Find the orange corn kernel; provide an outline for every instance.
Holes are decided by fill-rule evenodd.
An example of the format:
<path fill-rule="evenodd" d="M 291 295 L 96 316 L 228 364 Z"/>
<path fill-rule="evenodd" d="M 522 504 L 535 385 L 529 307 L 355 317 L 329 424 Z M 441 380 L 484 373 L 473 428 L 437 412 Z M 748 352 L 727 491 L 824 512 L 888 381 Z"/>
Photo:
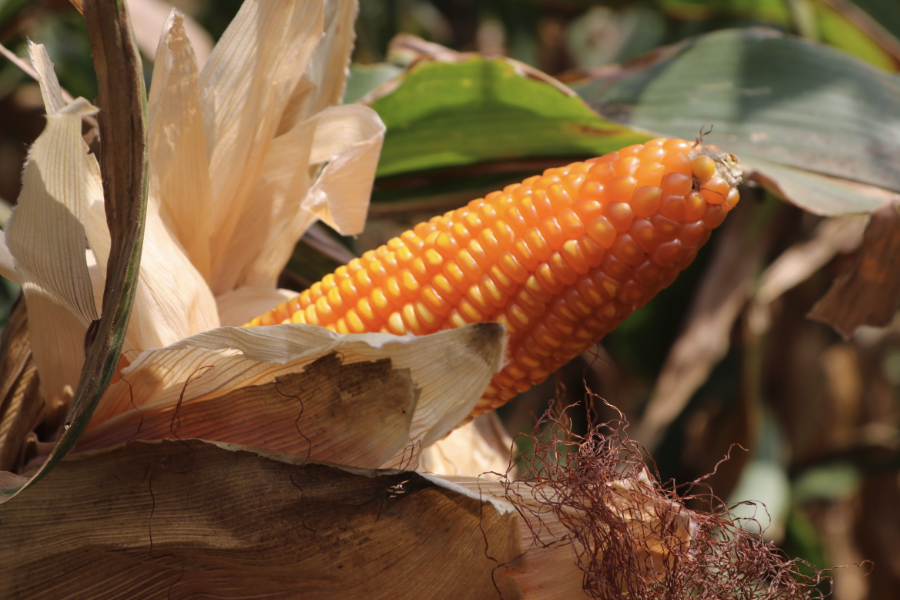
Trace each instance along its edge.
<path fill-rule="evenodd" d="M 741 171 L 736 158 L 718 148 L 676 140 L 655 140 L 581 163 L 550 170 L 419 225 L 380 248 L 353 261 L 308 290 L 248 323 L 251 327 L 285 322 L 319 324 L 333 330 L 374 331 L 420 335 L 479 321 L 502 321 L 508 328 L 507 362 L 490 384 L 471 416 L 495 409 L 585 351 L 665 287 L 693 260 L 699 248 L 737 202 Z"/>

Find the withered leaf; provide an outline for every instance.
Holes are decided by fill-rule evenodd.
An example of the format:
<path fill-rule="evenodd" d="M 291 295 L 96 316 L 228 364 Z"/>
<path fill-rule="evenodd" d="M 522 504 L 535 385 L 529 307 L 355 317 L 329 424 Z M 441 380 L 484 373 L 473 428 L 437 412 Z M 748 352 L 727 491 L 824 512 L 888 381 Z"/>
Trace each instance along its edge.
<path fill-rule="evenodd" d="M 885 204 L 873 212 L 860 249 L 854 260 L 834 282 L 824 297 L 819 300 L 808 315 L 809 318 L 829 324 L 846 338 L 852 336 L 858 327 L 865 325 L 877 327 L 887 325 L 892 319 L 900 303 L 900 202 L 894 201 Z"/>
<path fill-rule="evenodd" d="M 319 464 L 296 465 L 301 459 L 273 453 L 260 454 L 245 448 L 191 441 L 136 442 L 125 447 L 69 456 L 30 493 L 27 502 L 8 503 L 0 514 L 3 542 L 0 546 L 0 595 L 4 598 L 175 599 L 205 597 L 234 600 L 245 598 L 367 599 L 415 599 L 441 597 L 474 599 L 521 598 L 517 585 L 499 566 L 514 560 L 521 552 L 518 516 L 512 510 L 500 515 L 493 505 L 437 485 L 414 473 L 350 470 Z"/>
<path fill-rule="evenodd" d="M 363 468 L 381 465 L 409 443 L 410 426 L 420 391 L 407 369 L 393 370 L 390 359 L 344 364 L 337 353 L 330 353 L 308 365 L 302 373 L 291 373 L 277 377 L 274 382 L 235 388 L 223 393 L 205 394 L 179 404 L 128 413 L 86 433 L 79 444 L 79 450 L 96 449 L 126 443 L 134 439 L 197 438 L 260 447 L 310 458 Z"/>
<path fill-rule="evenodd" d="M 35 365 L 32 359 L 27 327 L 27 315 L 21 295 L 11 311 L 10 318 L 0 340 L 0 404 L 0 471 L 16 471 L 20 465 L 21 451 L 26 439 L 38 423 L 44 408 L 44 402 L 39 391 L 39 381 Z"/>

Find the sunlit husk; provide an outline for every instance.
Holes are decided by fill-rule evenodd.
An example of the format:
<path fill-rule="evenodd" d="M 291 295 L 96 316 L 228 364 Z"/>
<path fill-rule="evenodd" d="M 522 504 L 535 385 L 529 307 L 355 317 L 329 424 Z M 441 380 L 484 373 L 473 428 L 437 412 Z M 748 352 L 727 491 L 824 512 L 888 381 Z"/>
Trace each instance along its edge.
<path fill-rule="evenodd" d="M 481 415 L 463 426 L 453 430 L 450 434 L 424 449 L 416 470 L 443 475 L 478 476 L 497 479 L 515 475 L 512 463 L 515 447 L 496 413 L 492 412 Z"/>
<path fill-rule="evenodd" d="M 254 446 L 357 467 L 414 466 L 422 448 L 449 432 L 475 404 L 492 376 L 501 366 L 506 333 L 498 324 L 479 324 L 420 338 L 375 334 L 342 336 L 314 326 L 288 325 L 263 328 L 224 328 L 197 335 L 163 349 L 146 351 L 122 373 L 122 381 L 112 385 L 95 412 L 91 427 L 80 441 L 79 449 L 101 448 L 138 439 L 193 437 Z"/>
<path fill-rule="evenodd" d="M 93 293 L 84 252 L 85 229 L 83 223 L 89 201 L 87 176 L 83 169 L 86 147 L 80 136 L 82 116 L 97 111 L 87 101 L 81 99 L 47 116 L 47 126 L 31 148 L 24 172 L 22 191 L 6 231 L 6 241 L 15 260 L 18 281 L 22 286 L 31 317 L 30 332 L 36 362 L 43 375 L 42 380 L 46 396 L 55 401 L 71 394 L 71 388 L 77 380 L 84 360 L 83 339 L 88 326 L 96 317 Z"/>
<path fill-rule="evenodd" d="M 151 195 L 158 204 L 161 217 L 200 274 L 209 282 L 211 267 L 210 249 L 212 200 L 206 144 L 200 100 L 199 74 L 194 53 L 183 26 L 183 16 L 173 10 L 166 23 L 157 50 L 148 104 L 148 131 L 150 162 L 150 183 Z"/>

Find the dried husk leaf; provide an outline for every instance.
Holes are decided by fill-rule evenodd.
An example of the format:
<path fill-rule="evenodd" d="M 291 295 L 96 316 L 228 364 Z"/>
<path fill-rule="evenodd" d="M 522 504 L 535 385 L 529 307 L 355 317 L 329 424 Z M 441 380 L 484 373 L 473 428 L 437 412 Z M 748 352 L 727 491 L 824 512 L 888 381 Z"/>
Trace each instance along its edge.
<path fill-rule="evenodd" d="M 829 262 L 838 254 L 851 252 L 859 246 L 868 218 L 864 216 L 842 216 L 829 218 L 822 221 L 808 240 L 798 243 L 784 251 L 761 275 L 750 309 L 749 322 L 755 333 L 762 335 L 769 329 L 771 320 L 770 305 L 785 293 L 810 277 Z"/>
<path fill-rule="evenodd" d="M 155 388 L 154 376 L 169 368 L 183 376 L 185 372 L 174 365 L 175 361 L 195 368 L 191 381 L 162 391 L 140 407 L 89 430 L 79 441 L 78 451 L 109 447 L 136 439 L 149 440 L 181 437 L 206 439 L 257 447 L 359 468 L 376 468 L 410 443 L 409 428 L 420 391 L 407 370 L 393 371 L 389 360 L 343 364 L 339 355 L 333 352 L 302 366 L 259 363 L 218 351 L 191 349 L 168 353 L 123 374 L 124 380 L 110 389 L 111 394 L 135 394 L 136 401 L 142 402 L 145 391 Z M 228 383 L 210 390 L 206 378 Z"/>
<path fill-rule="evenodd" d="M 154 204 L 150 204 L 147 211 L 144 253 L 142 257 L 139 282 L 135 299 L 135 308 L 129 330 L 130 349 L 160 348 L 200 332 L 220 326 L 215 299 L 202 276 L 186 257 L 178 242 L 163 223 Z"/>
<path fill-rule="evenodd" d="M 319 113 L 311 158 L 312 164 L 328 162 L 311 189 L 304 203 L 304 207 L 338 232 L 348 236 L 362 232 L 365 221 L 369 198 L 386 129 L 375 111 L 368 107 L 360 105 L 345 105 L 330 108 Z"/>
<path fill-rule="evenodd" d="M 153 95 L 148 103 L 151 160 L 150 187 L 145 229 L 145 240 L 133 315 L 127 335 L 125 351 L 162 347 L 195 333 L 219 326 L 215 302 L 204 275 L 191 260 L 197 260 L 200 267 L 209 273 L 208 236 L 204 239 L 204 223 L 211 220 L 203 127 L 199 107 L 196 64 L 177 15 L 173 14 L 162 34 L 159 56 L 154 73 Z M 97 264 L 93 272 L 95 293 L 100 291 L 97 281 L 104 281 L 112 244 L 103 203 L 99 168 L 92 156 L 87 158 L 84 168 L 95 191 L 85 224 L 88 239 Z M 171 225 L 184 219 L 191 221 L 190 232 Z M 177 236 L 197 235 L 197 244 Z M 203 213 L 190 210 L 195 206 L 208 209 Z"/>
<path fill-rule="evenodd" d="M 98 448 L 137 439 L 196 437 L 256 446 L 364 468 L 414 465 L 421 449 L 451 431 L 472 409 L 502 361 L 506 334 L 501 325 L 480 323 L 423 337 L 399 337 L 386 334 L 340 335 L 316 326 L 292 325 L 251 328 L 223 328 L 199 334 L 163 349 L 144 351 L 122 374 L 123 380 L 111 386 L 95 413 L 91 428 L 81 440 L 80 449 Z M 389 369 L 409 370 L 410 382 L 397 381 Z"/>
<path fill-rule="evenodd" d="M 88 326 L 97 316 L 91 283 L 84 252 L 86 235 L 83 223 L 90 199 L 87 176 L 82 167 L 87 149 L 81 137 L 81 116 L 95 113 L 96 109 L 83 99 L 79 99 L 47 117 L 47 125 L 32 147 L 24 170 L 22 191 L 6 231 L 6 241 L 13 256 L 30 315 L 30 337 L 36 363 L 43 376 L 42 383 L 46 396 L 52 401 L 66 398 L 79 378 L 84 358 L 83 339 Z M 40 54 L 42 48 L 37 47 L 34 51 Z"/>
<path fill-rule="evenodd" d="M 511 468 L 514 445 L 495 411 L 481 415 L 465 425 L 454 430 L 448 435 L 429 446 L 422 452 L 417 470 L 442 475 L 451 475 L 496 478 L 506 477 Z"/>
<path fill-rule="evenodd" d="M 36 73 L 43 100 L 47 114 L 54 114 L 66 106 L 61 87 L 56 77 L 51 60 L 44 46 L 29 41 L 29 54 Z"/>
<path fill-rule="evenodd" d="M 829 324 L 846 338 L 851 337 L 859 327 L 865 325 L 880 327 L 888 324 L 893 318 L 900 304 L 900 200 L 884 204 L 873 213 L 864 234 L 861 248 L 854 261 L 834 282 L 828 292 L 813 308 L 808 317 Z"/>
<path fill-rule="evenodd" d="M 219 326 L 215 302 L 207 282 L 210 270 L 209 237 L 211 204 L 203 126 L 199 103 L 198 75 L 192 50 L 185 36 L 180 15 L 173 12 L 162 34 L 148 107 L 150 170 L 150 188 L 146 221 L 145 240 L 133 315 L 127 335 L 126 351 L 165 346 L 195 333 Z M 100 170 L 91 156 L 84 165 L 95 190 L 86 222 L 87 236 L 97 264 L 93 271 L 95 295 L 101 290 L 96 282 L 105 280 L 111 244 L 100 187 Z"/>
<path fill-rule="evenodd" d="M 139 48 L 144 55 L 151 59 L 159 60 L 158 47 L 159 33 L 170 16 L 172 9 L 172 3 L 161 0 L 129 0 L 128 4 L 131 12 L 134 29 L 135 40 Z M 213 47 L 213 41 L 209 33 L 200 25 L 189 17 L 183 17 L 187 35 L 195 49 L 200 67 L 206 62 Z"/>
<path fill-rule="evenodd" d="M 191 441 L 137 442 L 124 447 L 70 456 L 31 493 L 28 502 L 10 503 L 0 514 L 4 540 L 0 547 L 0 562 L 6 575 L 0 579 L 0 595 L 5 598 L 114 599 L 213 597 L 230 600 L 267 597 L 316 599 L 363 598 L 418 599 L 438 596 L 493 600 L 522 598 L 514 580 L 497 568 L 521 555 L 518 515 L 503 501 L 483 502 L 412 473 L 358 471 L 318 464 L 302 464 L 302 459 L 235 446 Z"/>
<path fill-rule="evenodd" d="M 317 220 L 315 216 L 302 208 L 301 203 L 308 191 L 311 181 L 309 162 L 317 121 L 314 117 L 272 140 L 255 180 L 250 196 L 254 199 L 254 210 L 248 211 L 242 220 L 239 228 L 235 230 L 227 247 L 223 248 L 221 260 L 229 265 L 229 270 L 218 275 L 217 284 L 221 290 L 232 290 L 242 285 L 273 288 L 294 244 L 304 230 Z M 276 239 L 285 243 L 286 249 L 273 248 L 269 239 Z M 271 253 L 272 264 L 260 264 L 263 253 Z M 283 240 L 284 233 L 290 235 L 296 231 L 301 233 L 292 239 Z M 245 323 L 257 315 L 252 315 L 239 324 Z M 222 295 L 229 292 L 218 292 Z"/>
<path fill-rule="evenodd" d="M 227 287 L 242 286 L 275 287 L 278 276 L 290 257 L 296 241 L 319 219 L 345 236 L 361 233 L 364 226 L 376 168 L 386 128 L 374 110 L 358 105 L 329 107 L 274 139 L 270 145 L 251 195 L 254 199 L 254 210 L 248 213 L 236 232 L 223 260 L 232 267 L 219 284 Z M 327 163 L 313 184 L 308 166 Z"/>
<path fill-rule="evenodd" d="M 6 233 L 0 229 L 0 276 L 1 276 L 11 281 L 18 283 L 18 276 L 15 265 L 15 260 L 9 250 L 6 240 Z"/>
<path fill-rule="evenodd" d="M 36 367 L 32 358 L 27 326 L 27 315 L 21 295 L 10 311 L 10 317 L 3 330 L 0 342 L 0 372 L 3 376 L 0 380 L 0 472 L 18 470 L 22 459 L 21 452 L 25 442 L 40 420 L 46 404 L 40 394 Z"/>
<path fill-rule="evenodd" d="M 285 107 L 298 81 L 305 71 L 322 34 L 323 8 L 321 1 L 298 2 L 250 0 L 244 4 L 216 46 L 200 76 L 201 99 L 209 160 L 213 202 L 213 234 L 211 247 L 213 293 L 220 294 L 230 290 L 219 280 L 231 271 L 232 266 L 224 257 L 246 215 L 257 208 L 251 201 L 252 187 L 275 133 Z"/>
<path fill-rule="evenodd" d="M 340 103 L 344 95 L 355 38 L 355 24 L 358 12 L 358 0 L 324 0 L 324 37 L 316 49 L 309 67 L 296 86 L 284 111 L 278 130 L 279 135 L 326 108 Z"/>
<path fill-rule="evenodd" d="M 181 245 L 191 262 L 208 284 L 210 280 L 211 259 L 209 246 L 212 229 L 212 202 L 205 134 L 200 102 L 199 72 L 193 48 L 184 28 L 185 17 L 179 12 L 172 9 L 160 36 L 148 102 L 148 131 L 150 162 L 150 203 L 158 203 L 161 219 Z"/>
<path fill-rule="evenodd" d="M 838 254 L 851 252 L 859 247 L 868 218 L 864 216 L 844 216 L 824 219 L 809 240 L 796 244 L 781 254 L 766 270 L 761 276 L 754 300 L 761 304 L 769 304 L 800 283 L 824 266 Z"/>

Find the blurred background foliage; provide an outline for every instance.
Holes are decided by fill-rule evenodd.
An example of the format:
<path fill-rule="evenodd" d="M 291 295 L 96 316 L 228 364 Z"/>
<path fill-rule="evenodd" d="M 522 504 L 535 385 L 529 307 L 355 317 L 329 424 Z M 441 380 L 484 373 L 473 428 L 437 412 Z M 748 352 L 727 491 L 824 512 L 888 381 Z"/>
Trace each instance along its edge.
<path fill-rule="evenodd" d="M 282 278 L 282 286 L 300 290 L 353 256 L 382 243 L 417 222 L 548 167 L 611 151 L 658 134 L 691 138 L 713 125 L 707 140 L 741 156 L 751 173 L 739 208 L 674 285 L 636 313 L 592 351 L 498 411 L 510 434 L 529 430 L 550 401 L 578 402 L 586 386 L 614 405 L 631 424 L 630 433 L 652 453 L 662 479 L 682 484 L 714 472 L 705 482 L 727 503 L 750 502 L 734 510 L 761 522 L 767 538 L 816 567 L 872 560 L 877 565 L 835 571 L 835 599 L 900 598 L 900 322 L 897 318 L 897 209 L 873 211 L 900 191 L 900 3 L 893 0 L 650 0 L 640 2 L 575 0 L 361 0 L 354 60 L 345 100 L 372 104 L 388 127 L 367 229 L 353 240 L 316 227 L 299 244 Z M 0 44 L 22 57 L 28 37 L 47 46 L 63 86 L 75 96 L 97 96 L 82 17 L 64 0 L 0 0 Z M 0 60 L 0 223 L 4 223 L 16 198 L 26 149 L 44 127 L 38 86 L 7 60 Z M 195 21 L 192 38 L 201 61 L 237 11 L 241 0 L 172 0 Z M 169 6 L 161 0 L 131 0 L 138 38 L 148 66 L 152 65 L 156 34 Z M 816 307 L 817 322 L 806 316 L 842 276 L 853 289 Z M 0 280 L 0 320 L 19 292 L 13 284 Z M 575 430 L 586 427 L 583 409 L 569 409 Z M 852 279 L 874 264 L 881 281 Z M 617 418 L 618 412 L 605 408 L 599 418 Z"/>

